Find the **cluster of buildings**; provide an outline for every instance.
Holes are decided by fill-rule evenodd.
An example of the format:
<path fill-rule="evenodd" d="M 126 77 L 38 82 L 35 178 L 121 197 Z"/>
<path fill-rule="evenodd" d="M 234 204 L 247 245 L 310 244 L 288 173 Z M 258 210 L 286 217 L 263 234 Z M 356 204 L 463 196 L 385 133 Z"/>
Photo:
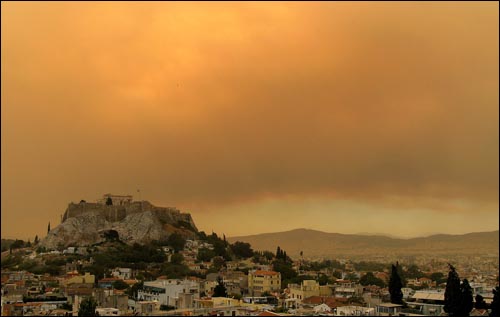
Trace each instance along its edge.
<path fill-rule="evenodd" d="M 423 315 L 438 316 L 444 314 L 444 286 L 427 277 L 408 279 L 406 287 L 402 290 L 407 307 L 390 303 L 389 288 L 371 285 L 364 286 L 348 276 L 361 278 L 367 272 L 357 271 L 350 260 L 341 261 L 344 269 L 340 269 L 340 278 L 334 278 L 339 269 L 323 268 L 319 270 L 303 270 L 302 260 L 294 262 L 292 266 L 299 276 L 308 276 L 299 282 L 283 284 L 281 273 L 274 271 L 269 264 L 256 263 L 251 259 L 226 262 L 223 268 L 214 272 L 214 260 L 200 263 L 196 258 L 201 249 L 213 250 L 213 246 L 204 241 L 187 240 L 182 255 L 186 266 L 197 274 L 181 279 L 159 276 L 153 280 L 139 281 L 137 277 L 145 273 L 128 267 L 116 267 L 103 278 L 99 279 L 84 270 L 93 263 L 92 258 L 69 261 L 60 267 L 63 274 L 54 277 L 49 274 L 39 275 L 25 271 L 1 271 L 1 316 L 77 316 L 80 305 L 85 298 L 92 297 L 96 300 L 99 316 L 168 316 L 173 315 L 196 316 L 200 315 L 241 316 L 319 315 L 323 316 L 374 315 L 380 316 L 397 315 Z M 477 270 L 467 270 L 467 275 L 461 277 L 470 279 L 474 295 L 482 295 L 486 303 L 491 303 L 493 297 L 492 290 L 498 283 L 497 273 Z M 69 248 L 52 256 L 63 257 L 79 255 L 84 251 L 74 248 Z M 372 273 L 387 284 L 389 277 L 388 271 Z M 227 296 L 215 296 L 215 291 L 221 282 Z M 323 285 L 313 278 L 320 275 L 329 276 L 329 281 Z M 171 260 L 172 251 L 170 247 L 163 247 L 164 252 L 168 255 L 167 262 Z M 471 315 L 484 315 L 488 311 L 474 310 Z"/>

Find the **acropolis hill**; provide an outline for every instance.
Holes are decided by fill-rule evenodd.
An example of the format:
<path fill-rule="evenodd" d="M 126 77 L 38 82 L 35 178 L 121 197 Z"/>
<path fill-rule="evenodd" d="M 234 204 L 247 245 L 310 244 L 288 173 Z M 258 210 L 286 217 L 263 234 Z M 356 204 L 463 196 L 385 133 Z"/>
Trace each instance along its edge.
<path fill-rule="evenodd" d="M 117 232 L 120 240 L 126 243 L 146 243 L 151 241 L 164 239 L 174 232 L 179 233 L 187 237 L 195 236 L 197 229 L 190 214 L 181 212 L 177 209 L 172 207 L 157 207 L 146 201 L 133 201 L 132 196 L 124 196 L 105 194 L 103 198 L 94 203 L 84 201 L 69 204 L 62 218 L 62 223 L 48 233 L 47 237 L 41 241 L 41 246 L 54 249 L 59 247 L 92 245 L 104 240 L 103 233 L 112 230 Z"/>

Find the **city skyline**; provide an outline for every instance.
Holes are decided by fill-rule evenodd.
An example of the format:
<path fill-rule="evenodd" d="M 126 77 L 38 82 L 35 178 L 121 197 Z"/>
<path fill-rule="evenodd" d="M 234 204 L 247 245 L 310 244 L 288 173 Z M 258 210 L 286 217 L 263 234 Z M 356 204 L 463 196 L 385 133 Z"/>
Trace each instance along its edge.
<path fill-rule="evenodd" d="M 456 234 L 498 230 L 498 2 L 433 3 L 177 3 L 22 3 L 2 2 L 2 201 L 1 206 L 2 236 L 25 239 L 45 236 L 48 221 L 55 228 L 69 201 L 96 200 L 106 193 L 131 194 L 160 206 L 174 206 L 191 214 L 200 230 L 238 236 L 303 228 L 342 233 L 382 233 L 403 237 L 425 236 L 434 233 Z"/>

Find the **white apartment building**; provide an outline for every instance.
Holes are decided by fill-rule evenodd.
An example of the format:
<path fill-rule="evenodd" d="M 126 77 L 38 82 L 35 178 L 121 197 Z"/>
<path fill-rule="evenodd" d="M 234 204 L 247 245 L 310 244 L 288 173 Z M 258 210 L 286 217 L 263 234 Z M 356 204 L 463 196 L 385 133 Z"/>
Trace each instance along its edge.
<path fill-rule="evenodd" d="M 196 281 L 172 279 L 165 279 L 167 280 L 146 281 L 142 290 L 138 290 L 138 299 L 142 301 L 158 301 L 160 305 L 167 305 L 179 308 L 190 308 L 194 307 L 194 299 L 199 299 L 200 289 L 200 284 Z"/>

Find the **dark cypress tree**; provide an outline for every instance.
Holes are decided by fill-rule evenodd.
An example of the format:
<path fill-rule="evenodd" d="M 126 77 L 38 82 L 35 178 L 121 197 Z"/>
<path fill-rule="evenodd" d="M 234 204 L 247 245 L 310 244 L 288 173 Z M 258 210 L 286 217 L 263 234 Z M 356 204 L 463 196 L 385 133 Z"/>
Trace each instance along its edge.
<path fill-rule="evenodd" d="M 276 254 L 276 258 L 279 259 L 281 254 L 281 250 L 279 246 L 277 248 Z"/>
<path fill-rule="evenodd" d="M 286 263 L 287 261 L 287 255 L 285 250 L 283 253 L 283 258 Z"/>
<path fill-rule="evenodd" d="M 391 276 L 390 275 L 389 286 L 389 290 L 391 299 L 391 303 L 396 304 L 403 304 L 403 294 L 401 289 L 403 285 L 400 277 L 398 273 L 398 267 L 399 265 L 397 261 L 396 265 L 392 265 Z"/>
<path fill-rule="evenodd" d="M 460 315 L 461 297 L 461 291 L 460 280 L 459 276 L 454 267 L 449 263 L 449 271 L 448 278 L 446 283 L 444 311 L 448 313 L 449 316 L 456 316 Z"/>
<path fill-rule="evenodd" d="M 108 197 L 106 201 L 106 205 L 113 205 L 111 197 Z"/>
<path fill-rule="evenodd" d="M 498 317 L 500 316 L 499 311 L 500 302 L 499 301 L 499 297 L 500 287 L 498 286 L 496 286 L 493 290 L 493 300 L 491 304 L 491 311 L 489 316 L 492 317 Z"/>
<path fill-rule="evenodd" d="M 50 221 L 48 224 L 48 228 L 47 235 L 50 231 Z"/>
<path fill-rule="evenodd" d="M 474 307 L 477 309 L 486 309 L 487 307 L 487 305 L 484 299 L 481 295 L 477 294 L 475 298 L 475 303 Z"/>
<path fill-rule="evenodd" d="M 35 246 L 37 243 L 38 245 L 39 240 L 38 236 L 36 234 L 34 241 Z"/>
<path fill-rule="evenodd" d="M 464 279 L 460 287 L 461 291 L 460 312 L 460 316 L 469 316 L 470 313 L 473 307 L 473 298 L 472 289 L 467 279 Z"/>
<path fill-rule="evenodd" d="M 224 286 L 222 278 L 220 276 L 217 278 L 218 284 L 214 289 L 214 291 L 212 297 L 227 297 L 227 291 L 225 286 Z"/>

